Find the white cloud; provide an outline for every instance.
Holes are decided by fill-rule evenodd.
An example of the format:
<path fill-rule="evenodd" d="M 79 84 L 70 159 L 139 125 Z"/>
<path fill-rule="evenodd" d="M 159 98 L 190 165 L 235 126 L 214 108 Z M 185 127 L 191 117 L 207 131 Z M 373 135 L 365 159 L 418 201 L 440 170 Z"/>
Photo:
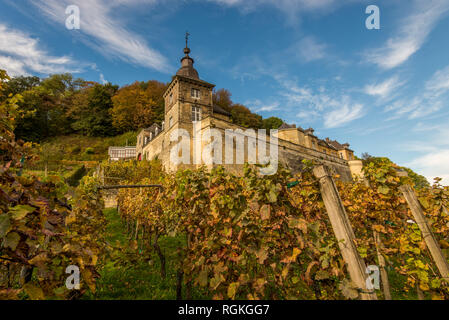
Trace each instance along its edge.
<path fill-rule="evenodd" d="M 412 167 L 418 172 L 423 175 L 432 183 L 435 177 L 443 178 L 443 185 L 449 185 L 449 149 L 444 149 L 442 150 L 433 151 L 415 159 L 406 165 Z"/>
<path fill-rule="evenodd" d="M 335 128 L 340 127 L 348 123 L 360 118 L 364 116 L 363 104 L 356 104 L 350 105 L 348 101 L 347 102 L 343 102 L 341 106 L 337 109 L 336 109 L 324 115 L 324 124 L 326 128 Z"/>
<path fill-rule="evenodd" d="M 279 104 L 280 103 L 276 102 L 275 103 L 263 105 L 256 109 L 256 112 L 264 112 L 273 111 L 279 109 Z"/>
<path fill-rule="evenodd" d="M 278 109 L 280 105 L 280 103 L 276 101 L 271 103 L 265 103 L 258 99 L 254 100 L 246 101 L 245 104 L 246 105 L 248 106 L 256 112 L 266 112 L 273 111 Z"/>
<path fill-rule="evenodd" d="M 399 99 L 390 104 L 385 108 L 385 112 L 395 112 L 389 119 L 390 120 L 397 119 L 406 116 L 410 119 L 419 119 L 434 113 L 440 110 L 446 106 L 448 106 L 447 98 L 449 90 L 449 66 L 437 71 L 426 83 L 423 91 L 417 95 L 410 98 Z"/>
<path fill-rule="evenodd" d="M 408 141 L 407 143 L 401 146 L 403 150 L 416 153 L 421 154 L 404 165 L 410 167 L 415 171 L 423 175 L 432 183 L 435 177 L 439 177 L 444 179 L 443 182 L 445 185 L 449 185 L 449 128 L 447 125 L 447 119 L 442 119 L 438 123 L 426 124 L 420 121 L 413 129 L 413 131 L 420 132 L 425 140 Z"/>
<path fill-rule="evenodd" d="M 28 75 L 27 74 L 27 73 L 25 65 L 20 61 L 19 60 L 4 56 L 0 56 L 0 69 L 6 70 L 10 76 Z"/>
<path fill-rule="evenodd" d="M 319 43 L 315 38 L 311 37 L 306 37 L 300 41 L 297 47 L 300 56 L 305 62 L 309 62 L 313 61 L 320 60 L 326 57 L 326 50 L 327 46 L 323 43 Z"/>
<path fill-rule="evenodd" d="M 335 0 L 208 0 L 208 1 L 229 6 L 240 6 L 247 10 L 253 10 L 257 7 L 264 5 L 271 5 L 284 12 L 287 13 L 297 12 L 302 10 L 305 11 L 311 11 L 321 9 L 331 9 L 338 2 Z"/>
<path fill-rule="evenodd" d="M 282 75 L 278 75 L 274 77 L 281 85 L 285 89 L 280 93 L 286 100 L 286 107 L 298 109 L 296 116 L 301 119 L 309 121 L 313 121 L 319 119 L 323 120 L 325 128 L 334 128 L 341 127 L 365 115 L 364 107 L 362 104 L 353 102 L 351 98 L 347 95 L 336 94 L 328 92 L 325 87 L 320 86 L 315 93 L 312 89 L 298 86 L 296 82 Z"/>
<path fill-rule="evenodd" d="M 366 55 L 368 61 L 376 64 L 383 69 L 391 69 L 397 67 L 405 62 L 422 47 L 435 25 L 449 9 L 449 2 L 446 0 L 416 0 L 412 3 L 414 8 L 413 13 L 400 21 L 401 26 L 397 35 L 387 40 L 387 43 L 379 49 L 374 49 Z"/>
<path fill-rule="evenodd" d="M 89 1 L 77 0 L 31 0 L 33 4 L 43 11 L 51 19 L 59 23 L 65 28 L 65 21 L 67 16 L 64 11 L 68 5 L 76 5 L 80 8 L 81 24 L 80 32 L 90 37 L 88 43 L 102 54 L 106 56 L 112 56 L 120 59 L 124 61 L 155 69 L 162 72 L 172 72 L 166 58 L 157 51 L 149 47 L 146 41 L 140 36 L 128 30 L 124 27 L 122 22 L 113 15 L 113 11 L 120 10 L 120 6 L 126 5 L 129 6 L 139 4 L 152 4 L 156 2 L 155 0 L 134 0 L 130 1 L 120 0 L 109 1 L 105 0 L 93 0 Z"/>
<path fill-rule="evenodd" d="M 271 6 L 283 13 L 287 18 L 287 22 L 291 24 L 297 24 L 300 20 L 300 16 L 309 13 L 317 12 L 322 13 L 332 12 L 340 6 L 355 2 L 362 2 L 365 0 L 347 0 L 343 1 L 333 0 L 205 0 L 209 2 L 213 2 L 230 7 L 236 7 L 240 9 L 245 13 L 254 11 L 258 8 L 265 6 Z"/>
<path fill-rule="evenodd" d="M 426 90 L 433 92 L 437 94 L 441 94 L 449 90 L 449 66 L 448 66 L 441 70 L 438 70 L 433 76 L 426 84 Z"/>
<path fill-rule="evenodd" d="M 365 85 L 364 92 L 367 94 L 373 96 L 378 96 L 382 98 L 384 98 L 390 95 L 393 91 L 402 86 L 405 82 L 401 81 L 400 80 L 398 76 L 394 76 L 380 83 L 371 84 L 366 86 Z"/>
<path fill-rule="evenodd" d="M 104 76 L 101 72 L 100 74 L 100 82 L 103 84 L 107 84 L 108 82 L 104 77 Z"/>
<path fill-rule="evenodd" d="M 75 68 L 75 62 L 71 57 L 65 56 L 58 57 L 52 56 L 40 46 L 38 39 L 33 38 L 24 32 L 10 28 L 3 24 L 0 24 L 0 68 L 7 70 L 11 76 L 27 75 L 31 72 L 35 72 L 44 74 L 70 72 L 79 72 L 82 66 L 78 62 Z"/>

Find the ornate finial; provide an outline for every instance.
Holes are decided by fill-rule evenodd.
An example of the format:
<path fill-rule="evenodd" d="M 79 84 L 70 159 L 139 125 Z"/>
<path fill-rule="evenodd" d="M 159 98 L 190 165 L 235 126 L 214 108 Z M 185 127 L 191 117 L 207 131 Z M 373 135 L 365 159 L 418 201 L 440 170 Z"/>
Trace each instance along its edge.
<path fill-rule="evenodd" d="M 189 50 L 188 44 L 189 36 L 190 36 L 189 32 L 186 32 L 186 36 L 185 38 L 186 42 L 186 46 L 184 50 L 184 52 L 187 56 L 190 52 L 190 48 Z"/>

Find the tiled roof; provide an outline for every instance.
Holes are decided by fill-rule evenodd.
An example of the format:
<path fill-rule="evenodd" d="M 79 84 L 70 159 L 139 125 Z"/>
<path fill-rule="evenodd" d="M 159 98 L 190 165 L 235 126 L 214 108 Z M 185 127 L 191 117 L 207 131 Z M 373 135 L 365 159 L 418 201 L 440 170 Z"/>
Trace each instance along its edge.
<path fill-rule="evenodd" d="M 296 128 L 296 125 L 294 124 L 290 125 L 284 122 L 279 128 L 279 130 L 288 129 Z"/>
<path fill-rule="evenodd" d="M 221 114 L 227 116 L 231 116 L 231 114 L 227 111 L 222 108 L 222 107 L 215 105 L 213 107 L 213 113 L 216 113 Z"/>
<path fill-rule="evenodd" d="M 348 149 L 350 145 L 348 143 L 342 144 L 341 145 L 338 141 L 332 140 L 331 140 L 328 138 L 326 138 L 326 142 L 337 150 L 341 150 Z"/>

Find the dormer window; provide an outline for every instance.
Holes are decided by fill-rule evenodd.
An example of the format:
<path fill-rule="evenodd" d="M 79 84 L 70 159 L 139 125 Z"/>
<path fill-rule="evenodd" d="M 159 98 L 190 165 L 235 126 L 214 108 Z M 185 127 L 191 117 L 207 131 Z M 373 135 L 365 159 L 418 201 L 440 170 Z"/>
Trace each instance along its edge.
<path fill-rule="evenodd" d="M 201 107 L 196 106 L 192 106 L 192 111 L 191 118 L 192 122 L 201 121 Z"/>
<path fill-rule="evenodd" d="M 196 99 L 200 99 L 200 90 L 198 89 L 192 88 L 191 90 L 191 94 L 192 98 Z"/>

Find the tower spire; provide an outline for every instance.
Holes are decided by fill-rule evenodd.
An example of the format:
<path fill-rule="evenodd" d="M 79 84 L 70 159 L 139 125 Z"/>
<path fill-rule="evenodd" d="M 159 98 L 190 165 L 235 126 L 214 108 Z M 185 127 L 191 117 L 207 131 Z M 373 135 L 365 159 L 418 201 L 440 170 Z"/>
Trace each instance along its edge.
<path fill-rule="evenodd" d="M 191 52 L 189 46 L 188 47 L 188 42 L 190 34 L 187 30 L 185 38 L 186 42 L 186 46 L 184 50 L 184 52 L 186 55 L 187 57 L 190 52 Z"/>
<path fill-rule="evenodd" d="M 186 47 L 184 48 L 184 52 L 185 56 L 181 59 L 181 68 L 178 70 L 177 75 L 185 76 L 190 78 L 199 79 L 199 77 L 198 73 L 193 66 L 194 64 L 194 59 L 189 56 L 189 54 L 191 51 L 189 47 L 189 42 L 188 44 L 190 33 L 188 32 L 187 31 L 185 35 Z"/>

